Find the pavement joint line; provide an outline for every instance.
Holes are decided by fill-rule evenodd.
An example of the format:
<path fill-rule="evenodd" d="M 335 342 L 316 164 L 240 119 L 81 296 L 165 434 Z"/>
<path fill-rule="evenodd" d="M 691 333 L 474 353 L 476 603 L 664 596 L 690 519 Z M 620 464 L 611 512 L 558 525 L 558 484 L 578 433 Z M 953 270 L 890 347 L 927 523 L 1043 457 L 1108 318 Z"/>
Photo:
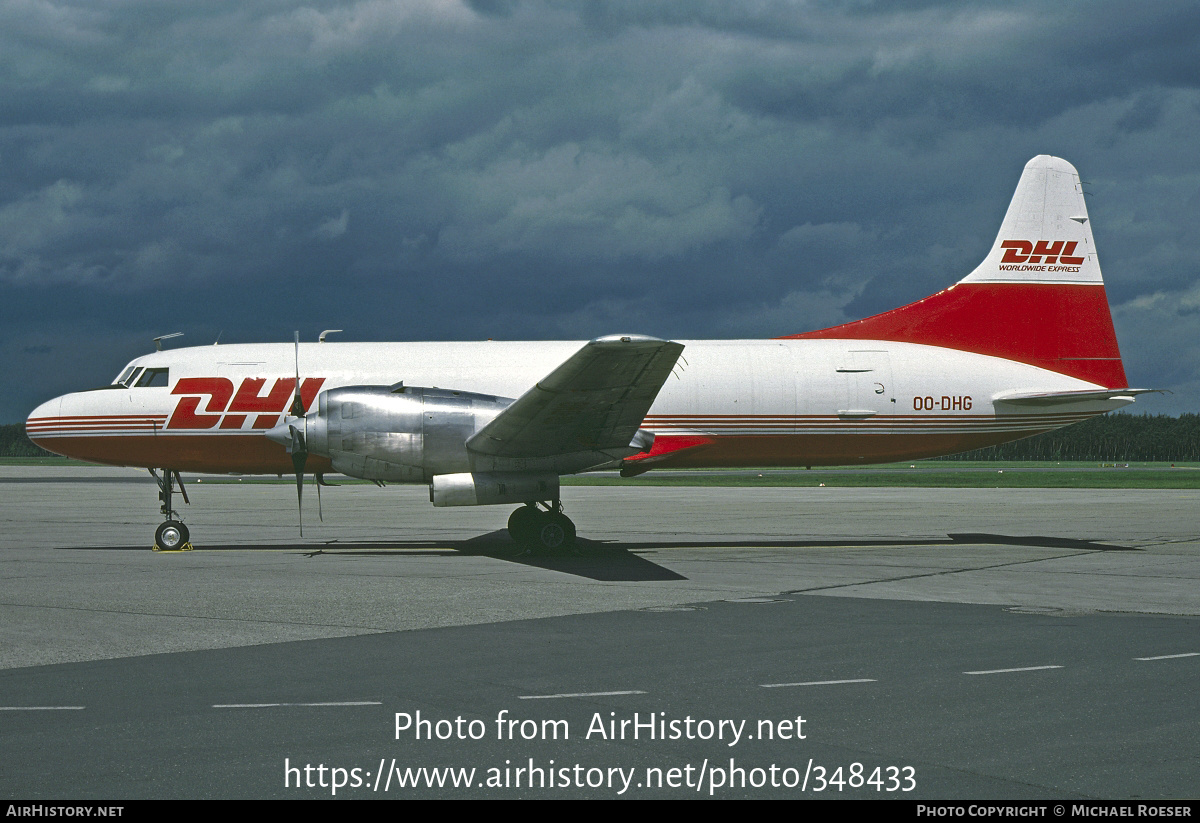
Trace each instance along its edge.
<path fill-rule="evenodd" d="M 1146 657 L 1137 657 L 1133 660 L 1144 661 L 1152 661 L 1200 656 L 1200 652 L 1192 652 L 1186 653 Z"/>
<path fill-rule="evenodd" d="M 1044 666 L 1023 667 L 992 670 L 968 671 L 962 673 L 969 675 L 985 675 L 1003 673 L 1010 673 L 1056 669 L 1064 668 L 1060 665 L 1042 665 Z"/>
<path fill-rule="evenodd" d="M 87 707 L 82 706 L 0 706 L 0 711 L 48 711 L 71 710 L 82 710 Z"/>
<path fill-rule="evenodd" d="M 1067 558 L 1076 557 L 1093 553 L 1098 550 L 1081 550 L 1065 554 L 1042 558 L 1035 558 L 1017 561 L 974 567 L 952 569 L 930 572 L 849 583 L 844 583 L 827 585 L 783 592 L 783 594 L 804 594 L 812 592 L 904 581 L 931 577 L 984 571 Z"/>
<path fill-rule="evenodd" d="M 388 632 L 394 630 L 389 628 L 369 627 L 330 623 L 316 623 L 295 621 L 266 620 L 258 618 L 229 618 L 206 615 L 197 615 L 90 608 L 52 604 L 39 604 L 0 602 L 0 606 L 7 607 L 75 611 L 90 613 L 112 614 L 142 617 L 159 617 L 192 620 L 207 620 L 225 622 L 288 626 L 309 626 L 323 628 L 347 629 L 367 633 Z"/>
<path fill-rule="evenodd" d="M 566 693 L 543 695 L 527 695 L 517 696 L 522 700 L 572 698 L 614 696 L 646 694 L 648 692 L 641 690 L 623 690 L 619 691 L 611 691 L 584 693 Z"/>
<path fill-rule="evenodd" d="M 268 703 L 224 704 L 213 704 L 212 708 L 260 708 L 283 707 L 349 707 L 382 705 L 382 701 L 331 701 L 329 702 L 290 702 Z"/>
<path fill-rule="evenodd" d="M 840 680 L 818 681 L 787 683 L 761 684 L 761 688 L 778 688 L 795 687 L 848 684 L 878 682 L 876 679 L 864 679 L 846 679 Z"/>

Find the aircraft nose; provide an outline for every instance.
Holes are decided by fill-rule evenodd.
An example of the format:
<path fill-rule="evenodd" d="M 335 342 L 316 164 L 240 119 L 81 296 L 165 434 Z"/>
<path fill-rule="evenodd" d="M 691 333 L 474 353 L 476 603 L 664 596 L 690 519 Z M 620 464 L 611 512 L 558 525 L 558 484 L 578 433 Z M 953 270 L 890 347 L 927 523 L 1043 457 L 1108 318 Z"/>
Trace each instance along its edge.
<path fill-rule="evenodd" d="M 41 404 L 30 413 L 25 423 L 26 433 L 30 440 L 41 448 L 53 451 L 51 440 L 51 436 L 60 423 L 62 396 Z"/>

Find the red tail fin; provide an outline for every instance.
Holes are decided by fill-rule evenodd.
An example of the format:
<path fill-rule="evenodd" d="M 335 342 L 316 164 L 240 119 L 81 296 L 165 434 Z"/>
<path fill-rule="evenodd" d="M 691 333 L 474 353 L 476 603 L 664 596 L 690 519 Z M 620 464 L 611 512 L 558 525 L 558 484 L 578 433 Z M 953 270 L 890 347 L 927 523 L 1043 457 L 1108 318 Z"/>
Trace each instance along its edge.
<path fill-rule="evenodd" d="M 789 336 L 795 338 L 869 339 L 925 344 L 995 356 L 1031 364 L 1110 388 L 1127 386 L 1078 174 L 1072 165 L 1061 159 L 1044 155 L 1033 158 L 1026 166 L 993 247 L 983 262 L 960 282 L 923 300 L 871 317 L 827 329 Z"/>

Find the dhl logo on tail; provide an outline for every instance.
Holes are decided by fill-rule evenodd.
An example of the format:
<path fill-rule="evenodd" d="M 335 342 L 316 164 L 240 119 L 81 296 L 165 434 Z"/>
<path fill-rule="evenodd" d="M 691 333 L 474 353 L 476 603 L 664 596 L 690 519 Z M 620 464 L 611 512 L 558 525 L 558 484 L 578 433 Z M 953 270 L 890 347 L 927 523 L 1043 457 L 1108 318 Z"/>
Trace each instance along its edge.
<path fill-rule="evenodd" d="M 1086 258 L 1073 256 L 1079 241 L 1057 241 L 1053 242 L 1042 240 L 1035 243 L 1022 240 L 1008 240 L 1000 243 L 1000 247 L 1007 250 L 1000 262 L 1009 264 L 1022 263 L 1037 263 L 1073 265 L 1081 265 Z"/>

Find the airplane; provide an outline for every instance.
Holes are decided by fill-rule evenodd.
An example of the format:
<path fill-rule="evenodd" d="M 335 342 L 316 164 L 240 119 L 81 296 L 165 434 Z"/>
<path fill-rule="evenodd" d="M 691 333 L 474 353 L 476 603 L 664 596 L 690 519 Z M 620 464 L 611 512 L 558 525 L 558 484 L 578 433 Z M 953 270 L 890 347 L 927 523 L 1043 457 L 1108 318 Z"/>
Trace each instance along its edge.
<path fill-rule="evenodd" d="M 831 328 L 763 340 L 668 341 L 644 335 L 616 334 L 588 341 L 351 343 L 320 342 L 216 345 L 159 350 L 132 360 L 109 386 L 56 397 L 32 411 L 25 426 L 31 440 L 48 451 L 94 463 L 145 468 L 156 478 L 164 521 L 154 533 L 155 550 L 191 549 L 189 532 L 172 503 L 176 487 L 188 503 L 180 472 L 295 475 L 302 530 L 302 488 L 306 472 L 322 485 L 328 471 L 377 482 L 427 485 L 433 506 L 519 504 L 507 523 L 514 540 L 547 551 L 572 545 L 577 528 L 562 510 L 560 476 L 616 468 L 624 478 L 661 468 L 857 465 L 948 455 L 1032 436 L 1125 406 L 1147 390 L 1127 387 L 1078 172 L 1064 159 L 1041 154 L 1026 164 L 995 241 L 985 259 L 957 284 L 908 305 Z"/>

